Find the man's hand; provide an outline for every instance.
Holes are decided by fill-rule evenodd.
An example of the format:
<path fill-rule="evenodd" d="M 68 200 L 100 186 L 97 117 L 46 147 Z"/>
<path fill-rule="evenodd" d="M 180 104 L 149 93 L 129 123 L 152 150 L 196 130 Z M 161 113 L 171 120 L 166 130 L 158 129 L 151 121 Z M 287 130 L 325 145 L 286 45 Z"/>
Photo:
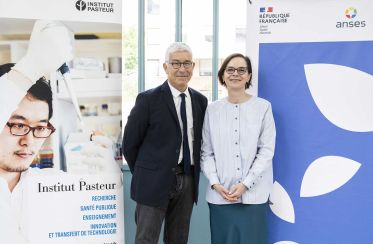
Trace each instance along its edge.
<path fill-rule="evenodd" d="M 66 62 L 72 60 L 73 56 L 73 50 L 72 45 L 73 37 L 73 33 L 68 30 L 61 22 L 42 20 L 37 20 L 34 25 L 31 35 L 28 48 L 26 54 L 12 69 L 16 70 L 32 81 L 34 83 L 39 79 L 44 76 L 48 78 L 51 72 L 55 72 Z"/>

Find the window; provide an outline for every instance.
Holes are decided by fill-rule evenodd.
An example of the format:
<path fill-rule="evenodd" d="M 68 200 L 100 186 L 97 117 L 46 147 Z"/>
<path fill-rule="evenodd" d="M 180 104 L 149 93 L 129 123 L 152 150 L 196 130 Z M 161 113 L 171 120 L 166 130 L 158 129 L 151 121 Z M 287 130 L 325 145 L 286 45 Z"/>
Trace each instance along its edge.
<path fill-rule="evenodd" d="M 169 44 L 175 41 L 175 8 L 176 1 L 162 0 L 145 0 L 145 8 L 142 10 L 145 16 L 145 67 L 137 67 L 138 5 L 138 1 L 124 0 L 123 9 L 123 43 L 124 77 L 123 96 L 124 106 L 132 108 L 134 101 L 138 91 L 138 70 L 143 69 L 145 73 L 145 90 L 150 89 L 163 83 L 167 77 L 163 69 L 165 51 Z M 210 1 L 189 0 L 187 1 L 181 1 L 182 7 L 182 40 L 192 48 L 194 60 L 196 64 L 190 86 L 201 92 L 208 97 L 211 102 L 212 98 L 212 82 L 218 82 L 218 78 L 212 76 L 213 25 L 213 5 L 214 1 Z M 226 57 L 235 52 L 246 54 L 246 37 L 247 33 L 246 24 L 246 18 L 247 0 L 236 0 L 233 5 L 231 0 L 217 0 L 219 4 L 219 28 L 218 33 L 219 52 L 218 62 L 219 66 Z M 218 87 L 218 99 L 227 95 L 226 89 L 219 84 Z M 124 107 L 123 115 L 125 118 L 127 109 Z"/>
<path fill-rule="evenodd" d="M 138 8 L 137 1 L 126 0 L 123 5 L 123 26 L 122 24 L 123 31 L 122 42 L 123 40 L 122 52 L 123 68 L 122 99 L 123 107 L 122 111 L 123 125 L 125 125 L 129 114 L 134 104 L 136 97 L 138 93 L 138 52 L 137 47 L 138 21 Z"/>
<path fill-rule="evenodd" d="M 163 83 L 167 77 L 162 67 L 164 61 L 164 57 L 166 49 L 170 43 L 174 42 L 175 36 L 175 1 L 163 0 L 148 0 L 146 8 L 148 13 L 145 16 L 145 61 L 146 59 L 145 68 L 145 88 L 146 90 L 157 86 Z"/>
<path fill-rule="evenodd" d="M 153 15 L 159 15 L 160 13 L 160 4 L 159 0 L 148 0 L 147 11 L 148 14 Z"/>
<path fill-rule="evenodd" d="M 199 91 L 207 97 L 211 102 L 212 98 L 212 78 L 211 74 L 212 68 L 212 51 L 213 17 L 213 1 L 188 0 L 182 2 L 183 6 L 182 23 L 183 41 L 187 43 L 192 48 L 193 54 L 193 58 L 196 63 L 192 79 L 189 83 L 191 87 Z M 198 5 L 198 8 L 194 7 Z"/>
<path fill-rule="evenodd" d="M 199 76 L 212 76 L 212 59 L 200 59 L 199 62 Z"/>
<path fill-rule="evenodd" d="M 247 31 L 246 26 L 246 18 L 247 0 L 236 0 L 232 5 L 232 1 L 226 0 L 220 0 L 220 11 L 219 24 L 220 22 L 219 31 L 219 53 L 220 65 L 225 58 L 229 55 L 233 53 L 239 53 L 246 54 L 246 35 Z M 226 97 L 227 93 L 226 88 L 219 84 L 218 87 L 218 98 Z"/>

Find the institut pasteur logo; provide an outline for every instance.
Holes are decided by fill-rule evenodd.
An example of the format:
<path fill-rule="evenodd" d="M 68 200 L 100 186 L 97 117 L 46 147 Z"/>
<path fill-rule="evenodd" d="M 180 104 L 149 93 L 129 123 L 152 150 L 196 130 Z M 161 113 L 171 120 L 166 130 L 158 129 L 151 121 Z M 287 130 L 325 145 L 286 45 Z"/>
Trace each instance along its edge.
<path fill-rule="evenodd" d="M 80 0 L 76 2 L 76 6 L 77 10 L 82 11 L 84 11 L 85 10 L 87 5 L 86 2 L 85 2 L 81 0 Z"/>
<path fill-rule="evenodd" d="M 112 2 L 106 2 L 88 1 L 78 0 L 75 4 L 76 9 L 79 11 L 97 12 L 110 13 L 114 13 L 114 3 Z"/>

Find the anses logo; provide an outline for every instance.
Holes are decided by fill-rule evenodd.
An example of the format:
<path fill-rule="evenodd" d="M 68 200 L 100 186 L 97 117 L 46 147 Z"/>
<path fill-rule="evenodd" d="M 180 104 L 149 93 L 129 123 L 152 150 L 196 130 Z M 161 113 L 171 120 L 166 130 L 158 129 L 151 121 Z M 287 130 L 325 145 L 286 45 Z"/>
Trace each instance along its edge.
<path fill-rule="evenodd" d="M 353 7 L 349 7 L 344 11 L 344 15 L 345 15 L 347 19 L 340 21 L 337 22 L 336 27 L 337 28 L 363 28 L 367 25 L 365 20 L 361 20 L 361 18 L 355 18 L 357 15 L 357 10 Z"/>
<path fill-rule="evenodd" d="M 351 7 L 350 7 L 346 9 L 345 12 L 346 17 L 350 19 L 355 18 L 357 14 L 357 10 L 355 8 Z"/>

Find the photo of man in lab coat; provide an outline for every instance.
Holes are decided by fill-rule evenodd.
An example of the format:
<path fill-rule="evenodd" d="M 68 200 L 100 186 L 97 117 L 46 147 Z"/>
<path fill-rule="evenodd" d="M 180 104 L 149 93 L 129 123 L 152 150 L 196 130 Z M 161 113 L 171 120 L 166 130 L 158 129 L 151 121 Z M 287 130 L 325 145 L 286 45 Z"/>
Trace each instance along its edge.
<path fill-rule="evenodd" d="M 25 204 L 23 199 L 24 180 L 32 175 L 39 174 L 44 170 L 29 167 L 46 139 L 54 132 L 54 127 L 48 122 L 53 114 L 51 89 L 44 79 L 40 79 L 30 88 L 6 123 L 1 125 L 3 129 L 0 133 L 0 220 L 1 218 L 0 230 L 2 238 L 7 243 L 27 243 L 23 233 L 27 232 L 27 223 L 26 215 L 22 214 L 23 204 Z M 0 86 L 3 88 L 6 82 L 3 77 Z M 4 110 L 1 110 L 0 116 L 4 118 Z M 3 66 L 0 69 L 8 68 L 10 65 Z M 9 98 L 8 102 L 13 99 Z"/>
<path fill-rule="evenodd" d="M 23 184 L 24 179 L 43 170 L 30 168 L 31 163 L 45 141 L 55 130 L 50 121 L 53 114 L 51 89 L 44 77 L 49 77 L 50 73 L 55 72 L 65 62 L 72 59 L 72 48 L 68 30 L 62 26 L 45 29 L 53 23 L 46 21 L 37 21 L 32 32 L 27 53 L 16 65 L 8 64 L 0 66 L 0 89 L 1 93 L 0 100 L 0 177 L 0 236 L 4 244 L 13 243 L 18 244 L 27 243 L 27 237 L 23 234 L 27 232 L 27 214 L 22 212 L 23 206 Z"/>
<path fill-rule="evenodd" d="M 0 235 L 2 244 L 21 244 L 30 243 L 29 236 L 31 225 L 35 220 L 30 221 L 29 216 L 27 189 L 31 187 L 27 185 L 28 179 L 49 175 L 60 175 L 66 173 L 57 168 L 46 168 L 42 169 L 29 167 L 42 148 L 44 143 L 56 130 L 51 121 L 53 113 L 53 95 L 49 80 L 50 75 L 57 72 L 61 66 L 73 58 L 72 33 L 63 25 L 58 22 L 43 20 L 37 20 L 34 25 L 25 55 L 15 64 L 11 63 L 0 65 Z M 103 165 L 101 172 L 120 172 L 120 168 L 114 159 L 111 140 L 103 134 L 94 133 L 87 137 L 87 142 L 82 143 L 81 158 L 94 166 L 98 164 Z"/>

